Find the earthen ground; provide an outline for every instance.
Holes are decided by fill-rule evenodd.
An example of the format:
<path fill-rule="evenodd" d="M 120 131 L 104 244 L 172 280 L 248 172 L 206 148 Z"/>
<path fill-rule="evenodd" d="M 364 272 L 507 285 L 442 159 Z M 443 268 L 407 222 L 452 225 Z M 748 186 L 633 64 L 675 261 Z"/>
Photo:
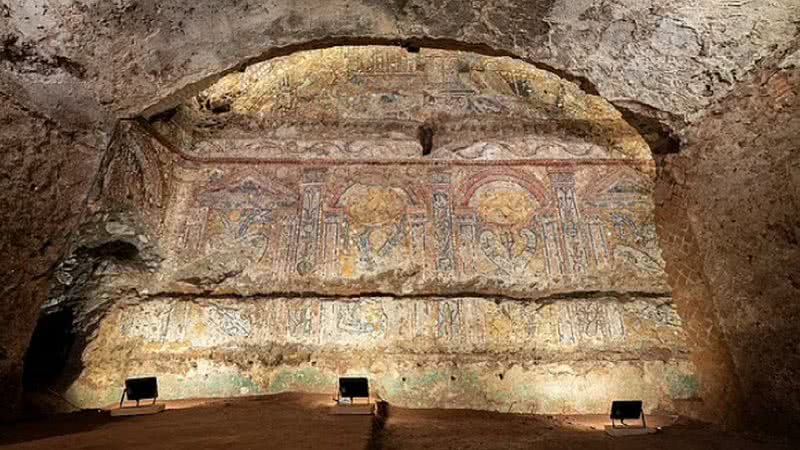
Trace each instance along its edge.
<path fill-rule="evenodd" d="M 661 432 L 650 436 L 611 438 L 602 431 L 607 419 L 601 416 L 536 416 L 464 410 L 415 410 L 391 407 L 385 409 L 386 419 L 381 423 L 368 416 L 329 416 L 330 397 L 323 395 L 284 394 L 273 396 L 243 399 L 167 402 L 168 410 L 160 415 L 111 419 L 106 412 L 83 412 L 51 417 L 43 420 L 3 425 L 0 429 L 0 449 L 127 449 L 132 448 L 165 449 L 354 449 L 544 449 L 620 450 L 627 449 L 725 449 L 760 450 L 793 448 L 791 443 L 767 440 L 751 435 L 734 435 L 715 430 L 707 425 L 671 417 L 652 417 L 649 425 L 662 427 Z"/>
<path fill-rule="evenodd" d="M 331 396 L 284 394 L 274 396 L 229 400 L 167 402 L 167 410 L 161 414 L 146 416 L 111 418 L 106 411 L 92 411 L 55 416 L 38 421 L 3 425 L 0 429 L 0 448 L 17 449 L 167 449 L 171 450 L 256 449 L 353 449 L 368 448 L 372 429 L 372 416 L 334 416 L 329 414 Z"/>
<path fill-rule="evenodd" d="M 647 424 L 662 429 L 654 435 L 614 438 L 605 434 L 604 426 L 610 423 L 607 416 L 592 415 L 574 416 L 544 416 L 508 414 L 466 410 L 417 410 L 390 408 L 388 420 L 375 442 L 380 442 L 382 450 L 409 449 L 465 450 L 510 450 L 523 449 L 552 450 L 631 450 L 636 449 L 663 450 L 765 450 L 795 448 L 789 443 L 766 440 L 756 436 L 735 435 L 712 429 L 709 425 L 675 417 L 652 417 Z"/>

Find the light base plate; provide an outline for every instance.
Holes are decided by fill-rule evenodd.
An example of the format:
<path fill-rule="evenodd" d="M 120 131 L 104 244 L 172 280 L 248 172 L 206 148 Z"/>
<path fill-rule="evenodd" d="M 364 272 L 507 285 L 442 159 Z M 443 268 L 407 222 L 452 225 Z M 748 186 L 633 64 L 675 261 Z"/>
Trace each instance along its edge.
<path fill-rule="evenodd" d="M 638 436 L 652 434 L 659 432 L 656 428 L 634 427 L 619 427 L 605 426 L 605 430 L 607 434 L 613 437 L 617 437 Z"/>
<path fill-rule="evenodd" d="M 112 417 L 146 415 L 156 414 L 161 412 L 165 410 L 165 404 L 161 403 L 156 403 L 156 404 L 134 407 L 126 407 L 111 409 L 110 414 Z"/>
<path fill-rule="evenodd" d="M 332 406 L 330 410 L 330 414 L 337 415 L 372 415 L 374 412 L 374 404 L 357 404 L 355 405 L 338 405 Z"/>

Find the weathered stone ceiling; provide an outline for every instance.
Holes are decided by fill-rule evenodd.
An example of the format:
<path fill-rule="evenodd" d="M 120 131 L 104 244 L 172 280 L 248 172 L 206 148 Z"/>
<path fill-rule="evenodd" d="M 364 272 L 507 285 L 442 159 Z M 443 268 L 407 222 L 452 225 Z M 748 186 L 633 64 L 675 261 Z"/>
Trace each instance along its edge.
<path fill-rule="evenodd" d="M 664 206 L 676 213 L 675 202 L 684 201 L 679 207 L 688 217 L 702 251 L 704 278 L 711 288 L 720 326 L 728 341 L 746 404 L 768 405 L 769 414 L 762 414 L 765 428 L 797 431 L 800 406 L 800 355 L 797 338 L 800 333 L 800 273 L 796 262 L 800 259 L 800 69 L 798 55 L 782 63 L 779 70 L 763 71 L 751 81 L 742 84 L 687 134 L 689 144 L 680 154 L 668 157 L 666 179 L 672 180 L 671 198 Z M 683 261 L 691 261 L 687 254 L 682 256 Z"/>
<path fill-rule="evenodd" d="M 323 46 L 349 42 L 376 43 L 411 39 L 425 45 L 452 47 L 457 42 L 489 52 L 512 54 L 581 80 L 615 103 L 672 123 L 702 110 L 768 55 L 788 47 L 796 35 L 799 0 L 772 1 L 682 0 L 668 3 L 636 0 L 604 1 L 596 0 L 484 1 L 451 0 L 442 2 L 346 0 L 296 2 L 243 0 L 223 6 L 211 0 L 162 2 L 127 0 L 107 2 L 29 0 L 9 3 L 2 7 L 4 68 L 0 88 L 58 119 L 74 123 L 162 110 L 178 102 L 181 94 L 194 92 L 199 83 L 246 62 L 278 54 L 284 47 Z"/>

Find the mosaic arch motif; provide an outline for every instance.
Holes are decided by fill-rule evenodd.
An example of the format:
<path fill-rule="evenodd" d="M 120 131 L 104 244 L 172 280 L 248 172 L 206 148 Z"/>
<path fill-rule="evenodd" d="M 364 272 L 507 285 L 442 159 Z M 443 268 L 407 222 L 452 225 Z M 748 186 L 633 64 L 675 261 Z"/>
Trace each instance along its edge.
<path fill-rule="evenodd" d="M 614 164 L 570 165 L 531 164 L 500 167 L 465 166 L 343 165 L 316 166 L 267 164 L 257 175 L 236 165 L 218 169 L 187 169 L 195 179 L 181 189 L 191 200 L 173 202 L 183 207 L 172 210 L 179 247 L 168 260 L 182 274 L 212 257 L 223 263 L 219 270 L 239 271 L 253 283 L 284 291 L 293 289 L 298 279 L 316 282 L 383 277 L 400 281 L 410 279 L 423 283 L 444 279 L 461 282 L 478 279 L 525 280 L 563 288 L 600 289 L 603 277 L 632 276 L 643 286 L 664 286 L 664 274 L 652 216 L 651 181 L 641 168 L 620 167 Z M 225 268 L 226 255 L 235 255 L 236 268 Z M 598 285 L 585 285 L 585 279 L 600 279 Z"/>
<path fill-rule="evenodd" d="M 620 209 L 607 213 L 613 227 L 613 233 L 617 244 L 613 250 L 614 261 L 629 265 L 651 273 L 662 273 L 665 264 L 662 258 L 656 233 L 656 228 L 649 211 L 651 210 L 650 198 L 653 188 L 653 181 L 637 171 L 625 167 L 612 171 L 588 186 L 585 193 L 589 205 L 594 208 L 607 209 L 609 205 L 619 205 Z"/>
<path fill-rule="evenodd" d="M 540 254 L 540 237 L 534 221 L 534 216 L 539 205 L 531 193 L 518 183 L 498 180 L 486 183 L 476 189 L 468 201 L 468 206 L 477 213 L 483 226 L 479 232 L 479 247 L 483 255 L 496 269 L 500 275 L 523 275 L 528 271 L 538 269 L 530 267 L 535 257 Z"/>
<path fill-rule="evenodd" d="M 399 187 L 357 184 L 349 187 L 339 199 L 336 205 L 343 209 L 345 220 L 344 227 L 346 231 L 343 247 L 339 261 L 345 275 L 357 272 L 366 273 L 374 272 L 379 265 L 384 265 L 387 261 L 407 259 L 411 256 L 406 219 L 408 209 L 411 202 L 407 193 Z"/>

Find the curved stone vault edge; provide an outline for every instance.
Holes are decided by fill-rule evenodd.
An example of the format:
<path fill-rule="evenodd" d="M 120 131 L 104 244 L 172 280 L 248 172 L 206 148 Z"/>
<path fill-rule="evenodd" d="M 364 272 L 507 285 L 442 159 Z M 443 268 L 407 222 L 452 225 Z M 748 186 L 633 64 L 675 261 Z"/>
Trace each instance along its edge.
<path fill-rule="evenodd" d="M 657 140 L 670 140 L 689 123 L 676 114 L 664 111 L 640 101 L 625 99 L 610 99 L 602 95 L 595 82 L 588 76 L 580 75 L 572 71 L 559 69 L 540 60 L 524 57 L 509 51 L 498 49 L 486 44 L 442 38 L 411 37 L 406 38 L 354 37 L 344 36 L 307 41 L 297 44 L 271 48 L 257 55 L 246 58 L 239 62 L 203 79 L 184 85 L 144 107 L 136 114 L 118 119 L 123 120 L 131 120 L 139 117 L 151 119 L 176 107 L 185 100 L 207 88 L 228 74 L 240 71 L 249 66 L 276 58 L 287 56 L 298 52 L 342 46 L 392 46 L 406 48 L 426 48 L 449 51 L 462 51 L 489 57 L 505 57 L 530 65 L 538 69 L 554 74 L 560 78 L 576 85 L 587 94 L 601 97 L 623 114 L 623 119 L 642 135 L 652 134 L 655 129 L 660 135 Z M 647 143 L 655 147 L 651 141 Z"/>

